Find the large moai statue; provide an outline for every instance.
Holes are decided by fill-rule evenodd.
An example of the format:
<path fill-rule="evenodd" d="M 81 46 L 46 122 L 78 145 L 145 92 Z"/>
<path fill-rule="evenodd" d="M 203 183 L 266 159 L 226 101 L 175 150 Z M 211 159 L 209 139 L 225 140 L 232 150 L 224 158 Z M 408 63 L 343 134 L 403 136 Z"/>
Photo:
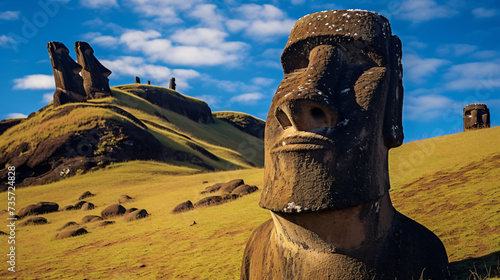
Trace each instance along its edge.
<path fill-rule="evenodd" d="M 47 48 L 49 53 L 53 71 L 56 89 L 53 100 L 56 107 L 67 103 L 76 102 L 81 102 L 85 101 L 86 97 L 85 91 L 83 85 L 83 80 L 79 73 L 81 71 L 82 67 L 73 60 L 69 55 L 69 51 L 63 43 L 52 41 L 47 44 Z"/>
<path fill-rule="evenodd" d="M 490 114 L 489 110 L 485 104 L 471 104 L 466 106 L 463 110 L 463 117 L 464 131 L 484 128 L 488 128 L 491 126 L 490 121 Z"/>
<path fill-rule="evenodd" d="M 169 88 L 173 90 L 177 90 L 176 89 L 175 77 L 171 77 L 169 85 Z"/>
<path fill-rule="evenodd" d="M 388 149 L 401 145 L 403 140 L 402 115 L 403 88 L 402 84 L 401 43 L 398 37 L 392 34 L 388 19 L 376 13 L 358 10 L 341 10 L 320 12 L 305 16 L 295 23 L 281 58 L 285 77 L 276 92 L 267 119 L 265 133 L 265 160 L 264 183 L 259 205 L 270 211 L 272 218 L 257 228 L 249 239 L 244 253 L 240 279 L 421 279 L 451 279 L 446 251 L 438 237 L 426 228 L 395 210 L 389 196 Z"/>
<path fill-rule="evenodd" d="M 109 81 L 108 77 L 112 72 L 101 64 L 94 55 L 94 51 L 91 46 L 87 43 L 82 41 L 77 41 L 75 44 L 75 49 L 77 57 L 77 61 L 83 68 L 81 72 L 83 79 L 83 83 L 86 94 L 88 99 L 94 99 L 106 97 L 111 95 L 111 91 L 109 85 Z"/>

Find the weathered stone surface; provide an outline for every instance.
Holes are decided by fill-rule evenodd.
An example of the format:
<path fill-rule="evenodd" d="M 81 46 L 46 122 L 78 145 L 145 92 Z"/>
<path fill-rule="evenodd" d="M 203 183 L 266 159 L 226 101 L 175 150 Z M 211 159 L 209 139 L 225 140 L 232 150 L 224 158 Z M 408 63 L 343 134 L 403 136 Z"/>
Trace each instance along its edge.
<path fill-rule="evenodd" d="M 105 218 L 122 215 L 125 214 L 126 210 L 122 205 L 118 204 L 114 204 L 107 207 L 101 212 L 101 216 Z"/>
<path fill-rule="evenodd" d="M 87 99 L 94 99 L 106 97 L 111 95 L 111 91 L 109 85 L 109 80 L 108 78 L 111 73 L 111 71 L 102 65 L 94 56 L 94 51 L 88 43 L 81 41 L 77 41 L 75 44 L 75 50 L 77 57 L 77 62 L 82 66 L 81 75 L 83 79 L 83 85 Z"/>
<path fill-rule="evenodd" d="M 254 192 L 258 190 L 258 188 L 257 186 L 249 185 L 244 184 L 239 186 L 231 192 L 233 194 L 246 195 Z"/>
<path fill-rule="evenodd" d="M 119 203 L 123 203 L 128 202 L 133 200 L 133 198 L 125 194 L 123 196 L 122 194 L 119 200 Z"/>
<path fill-rule="evenodd" d="M 169 88 L 173 90 L 177 90 L 176 89 L 175 77 L 171 77 L 169 85 Z"/>
<path fill-rule="evenodd" d="M 214 112 L 213 114 L 216 118 L 228 123 L 234 126 L 240 130 L 264 141 L 265 121 L 262 120 L 250 115 L 242 113 L 230 112 L 220 111 L 222 112 Z"/>
<path fill-rule="evenodd" d="M 210 196 L 202 199 L 195 203 L 194 206 L 195 208 L 202 207 L 212 206 L 216 205 L 221 204 L 224 202 L 224 198 L 221 196 Z"/>
<path fill-rule="evenodd" d="M 88 202 L 84 204 L 83 204 L 81 208 L 81 210 L 86 211 L 87 211 L 91 210 L 95 208 L 95 205 L 92 203 Z"/>
<path fill-rule="evenodd" d="M 78 228 L 76 229 L 69 229 L 56 235 L 55 239 L 58 240 L 70 237 L 78 236 L 81 235 L 86 234 L 89 232 L 84 228 Z"/>
<path fill-rule="evenodd" d="M 81 221 L 82 223 L 86 223 L 99 221 L 103 220 L 103 217 L 98 216 L 94 215 L 86 215 L 88 216 L 84 216 Z"/>
<path fill-rule="evenodd" d="M 92 197 L 96 195 L 94 193 L 93 195 L 90 191 L 86 191 L 80 195 L 78 199 L 78 200 L 82 200 L 88 197 Z"/>
<path fill-rule="evenodd" d="M 75 226 L 79 224 L 73 221 L 69 221 L 71 222 L 68 222 L 65 224 L 60 228 L 57 230 L 62 230 L 72 226 Z"/>
<path fill-rule="evenodd" d="M 401 145 L 403 139 L 402 120 L 402 103 L 403 97 L 401 55 L 401 41 L 392 33 L 388 20 L 377 13 L 358 10 L 341 10 L 315 13 L 299 19 L 295 24 L 282 55 L 284 78 L 276 92 L 266 121 L 264 186 L 261 195 L 260 206 L 270 210 L 272 219 L 254 231 L 245 249 L 241 271 L 241 279 L 420 279 L 451 279 L 445 248 L 437 236 L 421 225 L 399 213 L 393 207 L 389 196 L 388 149 Z"/>
<path fill-rule="evenodd" d="M 220 190 L 221 192 L 230 193 L 239 186 L 244 184 L 244 180 L 242 179 L 235 179 L 233 180 L 228 182 L 221 185 Z"/>
<path fill-rule="evenodd" d="M 59 206 L 57 203 L 51 202 L 40 202 L 38 203 L 29 205 L 20 209 L 17 215 L 21 217 L 23 217 L 29 215 L 35 215 L 54 212 L 58 211 Z"/>
<path fill-rule="evenodd" d="M 128 222 L 144 218 L 148 216 L 149 215 L 147 211 L 144 209 L 139 209 L 125 215 L 124 220 Z"/>
<path fill-rule="evenodd" d="M 192 202 L 188 200 L 189 201 L 183 202 L 178 205 L 173 209 L 172 213 L 179 213 L 188 211 L 194 209 L 194 206 Z"/>
<path fill-rule="evenodd" d="M 490 119 L 490 112 L 485 104 L 471 104 L 466 106 L 463 110 L 463 117 L 464 131 L 484 128 L 488 128 L 491 126 Z"/>
<path fill-rule="evenodd" d="M 20 228 L 21 227 L 29 225 L 36 225 L 47 224 L 48 222 L 46 218 L 42 217 L 30 217 L 26 219 L 19 223 Z"/>
<path fill-rule="evenodd" d="M 69 51 L 63 43 L 53 41 L 48 43 L 47 47 L 52 65 L 56 90 L 54 94 L 54 106 L 60 106 L 60 105 L 72 102 L 83 102 L 86 98 L 86 94 L 83 85 L 83 80 L 79 73 L 83 68 L 73 60 L 69 55 Z"/>
<path fill-rule="evenodd" d="M 216 192 L 220 190 L 220 188 L 226 183 L 216 183 L 216 184 L 206 187 L 204 191 L 200 192 L 201 194 L 210 193 Z"/>
<path fill-rule="evenodd" d="M 22 118 L 17 118 L 15 119 L 5 119 L 0 121 L 0 135 L 1 135 L 8 129 L 20 123 L 26 119 Z"/>
<path fill-rule="evenodd" d="M 99 223 L 100 228 L 101 227 L 104 227 L 109 225 L 117 223 L 114 221 L 103 221 Z"/>
<path fill-rule="evenodd" d="M 128 209 L 125 211 L 125 214 L 127 214 L 135 211 L 138 210 L 137 208 L 133 207 Z"/>
<path fill-rule="evenodd" d="M 73 210 L 79 210 L 81 209 L 83 205 L 87 203 L 87 201 L 80 201 L 78 202 L 73 206 Z"/>
<path fill-rule="evenodd" d="M 74 207 L 74 205 L 69 205 L 65 206 L 62 210 L 65 211 L 75 210 Z"/>

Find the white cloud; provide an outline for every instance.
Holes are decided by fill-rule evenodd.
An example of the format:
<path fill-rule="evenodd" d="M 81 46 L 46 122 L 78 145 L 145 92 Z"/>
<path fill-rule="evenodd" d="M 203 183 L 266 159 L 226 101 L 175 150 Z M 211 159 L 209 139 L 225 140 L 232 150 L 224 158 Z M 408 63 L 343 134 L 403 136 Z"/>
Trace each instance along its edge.
<path fill-rule="evenodd" d="M 488 88 L 486 89 L 500 88 L 500 65 L 499 61 L 494 61 L 492 62 L 477 62 L 461 64 L 452 66 L 449 71 L 444 77 L 450 80 L 446 85 L 447 89 L 461 91 L 475 89 Z"/>
<path fill-rule="evenodd" d="M 259 100 L 265 98 L 266 96 L 260 93 L 247 93 L 239 95 L 238 95 L 231 98 L 230 101 L 231 102 L 243 103 L 248 104 L 254 104 Z"/>
<path fill-rule="evenodd" d="M 156 17 L 155 21 L 159 23 L 168 24 L 173 24 L 178 23 L 183 21 L 179 16 L 180 12 L 195 9 L 196 4 L 200 4 L 204 2 L 204 0 L 128 0 L 127 3 L 134 11 L 142 16 L 151 17 Z"/>
<path fill-rule="evenodd" d="M 271 85 L 271 84 L 276 80 L 262 77 L 257 77 L 252 79 L 252 83 L 259 86 L 267 87 Z"/>
<path fill-rule="evenodd" d="M 408 20 L 414 23 L 418 23 L 427 21 L 439 18 L 449 18 L 454 16 L 458 14 L 458 11 L 451 6 L 442 5 L 438 5 L 435 1 L 431 0 L 407 0 L 401 4 L 398 16 L 399 17 L 404 20 Z"/>
<path fill-rule="evenodd" d="M 7 114 L 7 118 L 27 118 L 28 116 L 24 114 L 20 113 L 9 113 L 11 114 Z"/>
<path fill-rule="evenodd" d="M 189 14 L 190 17 L 197 19 L 205 26 L 218 29 L 223 29 L 223 24 L 224 18 L 221 14 L 217 12 L 217 6 L 213 4 L 203 4 L 201 5 L 197 5 Z"/>
<path fill-rule="evenodd" d="M 43 94 L 43 100 L 42 102 L 46 104 L 50 103 L 53 99 L 53 93 L 45 93 L 47 94 Z"/>
<path fill-rule="evenodd" d="M 33 75 L 28 75 L 22 78 L 14 79 L 14 85 L 13 89 L 55 89 L 55 84 L 53 75 L 35 74 Z"/>
<path fill-rule="evenodd" d="M 409 120 L 416 120 L 422 122 L 427 122 L 442 116 L 444 111 L 452 106 L 453 102 L 450 98 L 444 96 L 429 94 L 431 95 L 415 96 L 409 96 L 404 99 L 406 99 L 404 109 L 405 107 L 405 117 Z"/>
<path fill-rule="evenodd" d="M 212 108 L 215 107 L 218 107 L 218 105 L 221 101 L 221 96 L 211 95 L 202 95 L 198 96 L 195 96 L 193 97 L 204 101 Z"/>
<path fill-rule="evenodd" d="M 496 10 L 494 9 L 476 8 L 471 11 L 474 16 L 478 18 L 487 18 L 495 16 L 496 12 Z"/>
<path fill-rule="evenodd" d="M 480 51 L 476 52 L 471 55 L 473 58 L 482 59 L 486 59 L 493 58 L 497 56 L 498 56 L 498 52 L 493 50 L 487 50 L 483 51 Z"/>
<path fill-rule="evenodd" d="M 477 48 L 478 47 L 473 45 L 467 44 L 448 44 L 440 46 L 437 50 L 437 53 L 442 56 L 454 55 L 455 56 L 460 56 L 474 52 Z"/>
<path fill-rule="evenodd" d="M 20 11 L 7 11 L 3 12 L 0 12 L 0 20 L 17 20 L 19 17 Z"/>
<path fill-rule="evenodd" d="M 91 43 L 94 44 L 106 47 L 115 47 L 118 45 L 119 41 L 118 39 L 112 36 L 104 35 L 106 36 L 97 36 L 90 40 Z"/>
<path fill-rule="evenodd" d="M 80 0 L 80 4 L 84 7 L 94 9 L 105 9 L 114 7 L 118 7 L 118 4 L 116 0 Z"/>
<path fill-rule="evenodd" d="M 5 35 L 1 35 L 0 38 L 0 47 L 8 48 L 12 46 L 17 43 L 16 40 L 10 37 Z"/>
<path fill-rule="evenodd" d="M 246 4 L 234 9 L 239 16 L 238 19 L 234 19 L 226 21 L 227 28 L 232 32 L 239 32 L 244 31 L 245 34 L 253 38 L 260 39 L 268 39 L 272 37 L 288 35 L 296 21 L 288 18 L 284 12 L 272 5 L 266 4 L 262 5 L 252 4 Z"/>
<path fill-rule="evenodd" d="M 425 78 L 437 72 L 438 68 L 450 63 L 448 60 L 432 58 L 421 58 L 416 55 L 412 54 L 408 54 L 403 57 L 403 63 L 405 71 L 405 75 L 410 81 L 417 82 L 421 82 Z"/>

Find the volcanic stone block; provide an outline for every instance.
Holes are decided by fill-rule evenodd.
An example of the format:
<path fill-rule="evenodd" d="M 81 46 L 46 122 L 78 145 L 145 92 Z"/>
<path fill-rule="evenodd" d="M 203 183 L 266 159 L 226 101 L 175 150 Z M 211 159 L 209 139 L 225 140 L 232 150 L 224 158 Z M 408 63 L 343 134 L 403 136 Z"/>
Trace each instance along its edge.
<path fill-rule="evenodd" d="M 221 185 L 220 190 L 221 192 L 230 193 L 239 186 L 243 185 L 244 184 L 244 180 L 242 179 L 236 179 L 229 182 L 222 184 L 222 187 Z"/>
<path fill-rule="evenodd" d="M 43 217 L 32 217 L 28 218 L 19 223 L 19 226 L 36 225 L 47 224 L 47 219 Z"/>
<path fill-rule="evenodd" d="M 19 217 L 23 217 L 29 215 L 35 215 L 47 213 L 56 212 L 60 206 L 56 203 L 52 202 L 40 202 L 38 203 L 29 205 L 19 210 L 18 215 Z"/>
<path fill-rule="evenodd" d="M 464 131 L 484 128 L 488 128 L 491 126 L 490 119 L 490 112 L 485 104 L 471 104 L 466 106 L 463 110 L 463 117 Z"/>
<path fill-rule="evenodd" d="M 252 186 L 244 184 L 239 186 L 231 192 L 233 194 L 246 195 L 254 192 L 258 190 L 258 187 L 256 186 Z"/>
<path fill-rule="evenodd" d="M 173 90 L 177 90 L 176 89 L 175 77 L 171 77 L 170 79 L 169 88 Z"/>
<path fill-rule="evenodd" d="M 60 233 L 56 235 L 55 239 L 58 240 L 70 237 L 73 237 L 85 234 L 89 233 L 88 232 L 85 228 L 79 228 L 75 229 L 70 229 Z"/>
<path fill-rule="evenodd" d="M 54 106 L 58 106 L 72 102 L 83 102 L 86 98 L 86 94 L 83 85 L 83 80 L 79 73 L 83 68 L 73 60 L 69 55 L 69 51 L 63 43 L 53 41 L 48 43 L 47 47 L 49 54 L 52 66 L 54 77 L 56 90 L 54 94 Z"/>
<path fill-rule="evenodd" d="M 124 220 L 130 222 L 128 221 L 132 221 L 144 218 L 148 216 L 149 215 L 147 211 L 144 209 L 139 209 L 125 215 Z"/>
<path fill-rule="evenodd" d="M 77 41 L 75 44 L 75 49 L 77 56 L 77 62 L 83 67 L 81 72 L 83 79 L 83 84 L 87 98 L 88 99 L 94 99 L 106 97 L 111 95 L 111 91 L 109 85 L 109 76 L 112 72 L 101 64 L 94 55 L 94 51 L 88 43 L 81 41 Z"/>
<path fill-rule="evenodd" d="M 188 211 L 194 209 L 194 206 L 192 202 L 188 200 L 189 201 L 183 202 L 178 205 L 173 209 L 172 213 L 179 213 Z"/>
<path fill-rule="evenodd" d="M 94 193 L 93 195 L 90 191 L 86 191 L 81 195 L 79 196 L 78 200 L 82 200 L 88 197 L 92 197 L 96 195 Z"/>
<path fill-rule="evenodd" d="M 210 196 L 202 199 L 195 203 L 194 206 L 196 208 L 201 207 L 212 206 L 216 205 L 221 204 L 224 202 L 224 198 L 221 196 Z"/>
<path fill-rule="evenodd" d="M 126 210 L 122 205 L 118 204 L 113 204 L 115 205 L 111 205 L 106 208 L 101 212 L 101 216 L 105 218 L 111 217 L 113 216 L 117 216 L 125 214 Z"/>
<path fill-rule="evenodd" d="M 135 82 L 136 84 L 140 84 L 141 82 L 140 83 L 140 78 L 137 76 L 135 76 Z"/>
<path fill-rule="evenodd" d="M 88 202 L 84 204 L 83 204 L 81 208 L 81 210 L 86 211 L 87 211 L 91 210 L 95 208 L 95 205 L 92 203 Z"/>
<path fill-rule="evenodd" d="M 86 223 L 99 221 L 103 220 L 103 217 L 98 216 L 94 215 L 86 215 L 88 216 L 84 216 L 81 221 L 82 223 Z"/>

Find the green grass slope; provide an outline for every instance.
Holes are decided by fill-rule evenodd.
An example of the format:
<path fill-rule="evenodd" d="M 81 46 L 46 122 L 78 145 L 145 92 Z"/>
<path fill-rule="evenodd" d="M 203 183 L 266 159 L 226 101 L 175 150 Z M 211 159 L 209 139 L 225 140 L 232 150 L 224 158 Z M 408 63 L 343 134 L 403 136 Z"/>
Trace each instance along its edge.
<path fill-rule="evenodd" d="M 89 211 L 62 211 L 44 215 L 50 224 L 18 228 L 16 235 L 17 273 L 13 274 L 7 271 L 5 261 L 0 272 L 0 277 L 15 277 L 19 279 L 237 279 L 246 240 L 257 226 L 270 218 L 269 212 L 258 207 L 260 191 L 219 206 L 204 208 L 175 215 L 170 212 L 178 203 L 188 200 L 195 202 L 205 196 L 199 193 L 208 185 L 242 177 L 246 183 L 262 187 L 263 170 L 254 168 L 198 174 L 196 169 L 148 161 L 135 161 L 111 165 L 107 168 L 46 185 L 16 190 L 16 203 L 20 207 L 41 201 L 55 201 L 62 207 L 74 203 L 80 194 L 88 190 L 97 195 L 86 200 L 95 204 L 97 208 Z M 500 147 L 498 143 L 500 127 L 452 135 L 405 144 L 390 153 L 391 195 L 395 207 L 404 214 L 426 226 L 438 235 L 445 245 L 457 279 L 467 279 L 473 270 L 479 276 L 474 279 L 487 279 L 488 272 L 482 268 L 487 265 L 490 277 L 500 275 L 498 260 L 500 253 L 500 223 L 498 217 L 500 210 Z M 122 205 L 126 207 L 146 208 L 152 216 L 133 222 L 126 222 L 121 218 L 114 218 L 117 223 L 101 228 L 95 223 L 86 224 L 89 234 L 60 240 L 54 240 L 58 228 L 70 221 L 79 222 L 83 216 L 91 214 L 98 215 L 106 206 L 116 203 L 123 193 L 135 199 Z M 7 205 L 7 197 L 4 192 L 0 197 L 0 205 Z M 7 238 L 0 235 L 0 242 L 7 245 Z M 0 218 L 5 221 L 7 213 L 1 213 Z"/>

